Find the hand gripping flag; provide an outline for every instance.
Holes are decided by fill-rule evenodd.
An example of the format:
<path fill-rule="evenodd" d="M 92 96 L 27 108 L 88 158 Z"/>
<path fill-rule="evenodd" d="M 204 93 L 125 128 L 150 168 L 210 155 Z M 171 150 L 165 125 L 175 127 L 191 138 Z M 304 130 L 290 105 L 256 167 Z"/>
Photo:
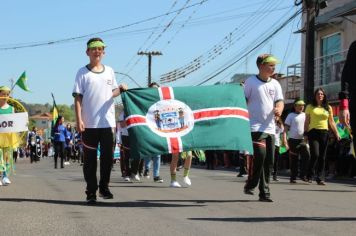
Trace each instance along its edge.
<path fill-rule="evenodd" d="M 196 150 L 243 150 L 253 153 L 251 138 L 248 112 L 246 108 L 246 103 L 243 90 L 240 85 L 211 85 L 213 86 L 191 87 L 168 87 L 137 89 L 132 89 L 127 91 L 122 94 L 126 122 L 129 132 L 131 154 L 135 157 L 141 157 L 167 153 L 178 153 L 183 151 Z"/>

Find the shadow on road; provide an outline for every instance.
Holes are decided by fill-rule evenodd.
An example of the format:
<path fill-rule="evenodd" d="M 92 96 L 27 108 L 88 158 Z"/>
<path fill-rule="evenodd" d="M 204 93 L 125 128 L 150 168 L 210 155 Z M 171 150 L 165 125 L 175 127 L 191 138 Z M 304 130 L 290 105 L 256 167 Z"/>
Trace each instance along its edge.
<path fill-rule="evenodd" d="M 139 200 L 141 201 L 125 202 L 105 202 L 99 201 L 94 204 L 90 205 L 90 206 L 99 207 L 109 207 L 132 208 L 152 208 L 161 207 L 159 208 L 166 207 L 202 207 L 206 205 L 186 204 L 179 204 L 169 203 L 171 204 L 154 202 L 149 200 Z M 0 202 L 24 202 L 43 203 L 50 204 L 67 205 L 88 206 L 86 202 L 84 201 L 71 201 L 59 200 L 37 199 L 15 198 L 0 198 Z"/>
<path fill-rule="evenodd" d="M 165 200 L 160 199 L 158 200 L 139 200 L 137 201 L 158 202 L 189 202 L 201 204 L 206 203 L 234 203 L 243 202 L 241 203 L 248 202 L 260 202 L 257 200 L 204 200 L 200 199 L 196 200 L 171 200 L 173 199 Z"/>
<path fill-rule="evenodd" d="M 356 221 L 356 217 L 248 217 L 243 217 L 221 218 L 216 218 L 213 217 L 209 218 L 188 218 L 189 220 L 204 221 L 212 221 L 233 222 L 248 222 L 252 223 L 267 222 L 286 222 L 291 221 L 289 222 L 302 221 L 322 221 L 326 222 L 343 221 Z"/>
<path fill-rule="evenodd" d="M 298 191 L 306 191 L 310 192 L 308 191 L 313 192 L 330 192 L 341 193 L 346 192 L 344 193 L 351 192 L 356 192 L 356 190 L 340 190 L 324 189 L 287 189 L 285 190 Z"/>

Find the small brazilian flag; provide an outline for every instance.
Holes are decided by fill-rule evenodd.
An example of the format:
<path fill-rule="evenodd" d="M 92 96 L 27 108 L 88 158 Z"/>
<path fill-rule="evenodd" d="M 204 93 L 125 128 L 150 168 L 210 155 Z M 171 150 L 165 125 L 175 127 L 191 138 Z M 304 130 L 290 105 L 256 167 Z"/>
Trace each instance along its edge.
<path fill-rule="evenodd" d="M 26 83 L 27 81 L 26 72 L 24 71 L 17 81 L 16 84 L 17 85 L 22 89 L 26 91 L 30 91 L 30 90 L 27 85 Z"/>

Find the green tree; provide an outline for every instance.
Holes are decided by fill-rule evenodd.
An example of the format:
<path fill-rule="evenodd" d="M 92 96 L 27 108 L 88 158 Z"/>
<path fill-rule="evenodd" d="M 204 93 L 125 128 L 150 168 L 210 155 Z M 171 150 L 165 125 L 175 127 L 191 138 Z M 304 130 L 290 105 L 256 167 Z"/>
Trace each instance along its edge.
<path fill-rule="evenodd" d="M 66 105 L 57 105 L 58 110 L 58 114 L 64 117 L 66 121 L 70 121 L 71 122 L 75 121 L 75 115 L 73 110 L 70 106 Z"/>

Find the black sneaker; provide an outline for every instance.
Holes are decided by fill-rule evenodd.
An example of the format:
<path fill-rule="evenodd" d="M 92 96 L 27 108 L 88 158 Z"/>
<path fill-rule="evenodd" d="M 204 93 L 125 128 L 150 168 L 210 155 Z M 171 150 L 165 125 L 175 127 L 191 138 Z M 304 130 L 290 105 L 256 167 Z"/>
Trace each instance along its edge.
<path fill-rule="evenodd" d="M 87 204 L 91 205 L 89 204 L 95 204 L 97 199 L 96 196 L 96 194 L 94 193 L 89 193 L 88 195 L 87 193 L 87 199 L 86 197 Z"/>
<path fill-rule="evenodd" d="M 109 189 L 104 189 L 106 190 L 100 190 L 99 192 L 99 196 L 103 198 L 104 199 L 113 199 L 113 195 L 110 191 Z"/>
<path fill-rule="evenodd" d="M 148 179 L 149 177 L 150 179 L 149 170 L 145 170 L 143 176 L 143 177 Z"/>
<path fill-rule="evenodd" d="M 264 202 L 273 202 L 273 200 L 269 198 L 264 197 L 260 197 L 259 200 L 259 201 Z"/>
<path fill-rule="evenodd" d="M 246 189 L 245 187 L 244 192 L 245 194 L 250 195 L 254 195 L 254 193 L 252 189 Z"/>
<path fill-rule="evenodd" d="M 163 179 L 159 176 L 155 177 L 154 178 L 154 182 L 159 183 L 163 183 Z"/>

